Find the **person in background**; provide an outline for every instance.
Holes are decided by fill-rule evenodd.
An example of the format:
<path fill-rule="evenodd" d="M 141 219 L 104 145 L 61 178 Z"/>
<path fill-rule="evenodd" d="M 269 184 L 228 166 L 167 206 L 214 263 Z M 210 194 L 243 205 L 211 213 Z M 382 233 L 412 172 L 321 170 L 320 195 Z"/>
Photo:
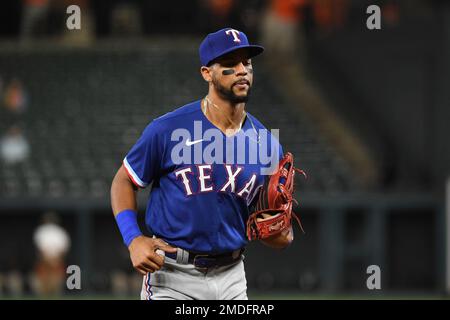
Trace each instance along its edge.
<path fill-rule="evenodd" d="M 43 296 L 52 296 L 59 295 L 63 292 L 66 275 L 66 271 L 65 258 L 71 244 L 70 236 L 66 230 L 60 226 L 57 215 L 53 212 L 46 212 L 42 219 L 42 224 L 38 226 L 34 233 L 33 238 L 35 244 L 38 251 L 38 256 L 34 271 L 34 275 L 33 288 L 36 294 Z"/>
<path fill-rule="evenodd" d="M 50 6 L 50 0 L 23 0 L 22 19 L 20 31 L 20 39 L 24 42 L 31 40 L 34 36 L 45 30 L 42 30 L 42 26 L 43 26 L 48 14 Z"/>
<path fill-rule="evenodd" d="M 208 31 L 212 29 L 217 29 L 222 27 L 226 25 L 232 25 L 238 28 L 240 27 L 239 20 L 239 15 L 236 11 L 238 5 L 237 1 L 233 0 L 198 0 L 198 9 L 196 23 L 200 23 L 200 30 L 202 33 Z"/>
<path fill-rule="evenodd" d="M 309 2 L 309 0 L 272 0 L 269 4 L 265 15 L 261 24 L 261 34 L 262 40 L 271 56 L 270 58 L 279 61 L 291 61 L 299 58 L 303 51 L 301 49 L 303 45 L 303 33 L 301 29 L 302 14 L 302 10 Z"/>
<path fill-rule="evenodd" d="M 348 18 L 351 2 L 350 0 L 318 0 L 314 1 L 311 1 L 312 8 L 314 21 L 317 27 L 320 34 L 325 35 L 329 34 L 336 30 L 342 29 L 346 25 Z M 366 8 L 369 4 L 364 7 Z"/>
<path fill-rule="evenodd" d="M 13 165 L 25 161 L 28 157 L 30 153 L 30 147 L 28 142 L 22 132 L 21 128 L 16 125 L 12 125 L 9 129 L 5 135 L 0 141 L 0 157 L 3 163 L 9 165 Z"/>
<path fill-rule="evenodd" d="M 28 105 L 28 95 L 24 87 L 22 82 L 17 78 L 13 78 L 5 87 L 3 92 L 2 99 L 4 107 L 10 112 L 16 114 L 21 114 L 27 109 Z M 2 91 L 0 86 L 0 93 Z"/>

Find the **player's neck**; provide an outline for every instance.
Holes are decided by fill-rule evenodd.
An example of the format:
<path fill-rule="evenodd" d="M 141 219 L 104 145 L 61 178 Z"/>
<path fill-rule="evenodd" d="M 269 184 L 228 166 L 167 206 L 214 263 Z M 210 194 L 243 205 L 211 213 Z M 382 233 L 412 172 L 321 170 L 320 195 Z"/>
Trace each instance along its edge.
<path fill-rule="evenodd" d="M 239 131 L 241 127 L 245 117 L 245 103 L 240 103 L 234 104 L 231 102 L 223 99 L 219 96 L 213 92 L 209 92 L 203 101 L 203 111 L 208 119 L 210 121 L 216 126 L 224 132 L 230 130 L 232 134 L 234 130 L 235 131 Z"/>

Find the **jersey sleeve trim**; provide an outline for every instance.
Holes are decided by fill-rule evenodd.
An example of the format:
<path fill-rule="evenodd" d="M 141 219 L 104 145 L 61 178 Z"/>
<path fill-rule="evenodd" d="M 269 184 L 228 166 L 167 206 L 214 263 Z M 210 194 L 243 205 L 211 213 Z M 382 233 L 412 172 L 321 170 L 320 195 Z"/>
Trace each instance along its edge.
<path fill-rule="evenodd" d="M 135 185 L 141 188 L 144 188 L 149 184 L 142 181 L 135 172 L 131 166 L 128 162 L 126 158 L 124 158 L 123 163 L 125 169 L 128 175 L 132 181 Z"/>

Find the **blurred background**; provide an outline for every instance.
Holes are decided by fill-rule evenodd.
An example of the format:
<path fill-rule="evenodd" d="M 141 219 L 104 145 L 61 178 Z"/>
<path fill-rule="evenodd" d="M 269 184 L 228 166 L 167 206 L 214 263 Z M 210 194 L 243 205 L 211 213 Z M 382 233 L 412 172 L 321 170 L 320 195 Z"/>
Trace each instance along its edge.
<path fill-rule="evenodd" d="M 296 209 L 302 219 L 306 234 L 296 230 L 296 242 L 281 253 L 251 242 L 246 253 L 246 270 L 250 298 L 335 298 L 448 297 L 449 282 L 447 256 L 446 182 L 450 174 L 450 2 L 443 0 L 195 0 L 188 1 L 112 0 L 2 0 L 0 8 L 0 298 L 138 298 L 142 279 L 133 269 L 110 208 L 109 190 L 112 179 L 123 158 L 150 120 L 205 95 L 207 88 L 199 73 L 198 46 L 205 35 L 224 27 L 244 30 L 251 40 L 266 47 L 265 54 L 253 60 L 255 72 L 254 90 L 247 108 L 269 128 L 280 128 L 281 144 L 296 156 L 296 164 L 308 173 L 307 181 L 297 180 L 296 196 L 300 204 Z M 81 267 L 81 290 L 67 290 L 66 285 L 66 267 L 73 264 Z M 376 3 L 381 9 L 381 30 L 368 30 L 366 7 Z M 74 3 L 81 8 L 81 30 L 68 30 L 66 8 Z M 381 290 L 367 290 L 368 265 L 378 265 L 381 270 Z M 139 207 L 143 214 L 149 190 L 139 192 Z"/>

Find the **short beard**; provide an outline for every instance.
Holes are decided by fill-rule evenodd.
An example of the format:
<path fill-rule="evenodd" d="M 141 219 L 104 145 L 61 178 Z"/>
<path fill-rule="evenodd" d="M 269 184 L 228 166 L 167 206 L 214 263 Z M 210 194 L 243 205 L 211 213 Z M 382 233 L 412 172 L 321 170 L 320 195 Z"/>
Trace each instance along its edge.
<path fill-rule="evenodd" d="M 250 85 L 248 90 L 246 96 L 238 96 L 234 93 L 232 89 L 234 85 L 229 89 L 226 88 L 220 84 L 217 80 L 217 79 L 213 78 L 212 80 L 213 84 L 221 98 L 227 100 L 233 104 L 246 103 L 248 102 L 250 95 L 251 89 Z"/>

